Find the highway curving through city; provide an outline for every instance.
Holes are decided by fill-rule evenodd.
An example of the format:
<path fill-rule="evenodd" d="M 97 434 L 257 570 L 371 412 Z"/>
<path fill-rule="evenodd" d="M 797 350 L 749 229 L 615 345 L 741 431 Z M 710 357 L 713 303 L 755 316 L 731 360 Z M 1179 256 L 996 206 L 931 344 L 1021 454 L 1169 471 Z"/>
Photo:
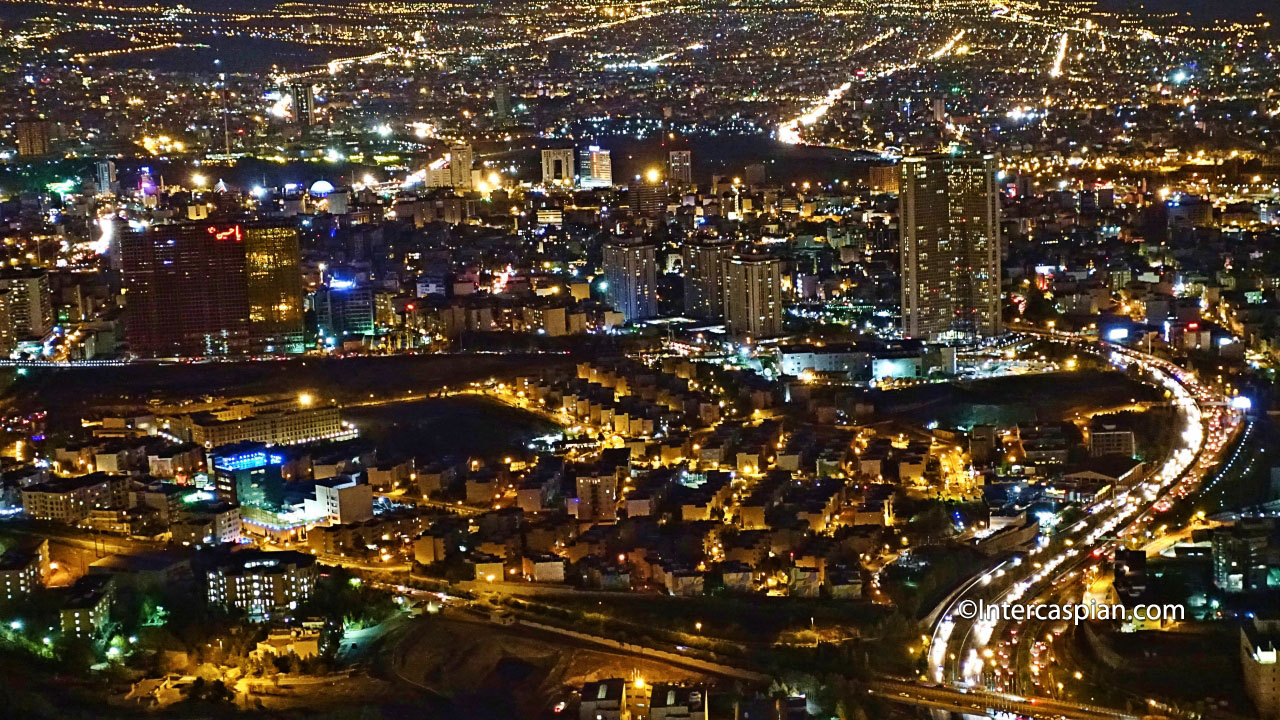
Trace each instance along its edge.
<path fill-rule="evenodd" d="M 1040 330 L 1019 330 L 1035 337 L 1069 345 L 1076 351 L 1098 354 L 1120 369 L 1136 364 L 1150 381 L 1167 390 L 1182 425 L 1179 441 L 1164 462 L 1131 487 L 1121 488 L 1088 506 L 1084 518 L 1014 558 L 1004 558 L 960 586 L 931 617 L 932 628 L 925 654 L 926 669 L 919 680 L 872 688 L 871 692 L 887 699 L 957 712 L 1000 711 L 1031 717 L 1082 718 L 1129 718 L 1130 714 L 1072 701 L 1064 696 L 1062 683 L 1038 681 L 1044 665 L 1045 644 L 1019 638 L 1028 620 L 999 616 L 973 617 L 975 607 L 1032 606 L 1071 598 L 1069 589 L 1127 538 L 1144 532 L 1151 521 L 1191 495 L 1221 459 L 1242 425 L 1243 413 L 1233 407 L 1232 399 L 1201 383 L 1185 370 L 1156 356 L 1106 342 L 1089 341 L 1073 334 Z M 1006 705 L 986 704 L 994 699 L 1003 699 Z M 1046 626 L 1032 622 L 1038 633 Z"/>

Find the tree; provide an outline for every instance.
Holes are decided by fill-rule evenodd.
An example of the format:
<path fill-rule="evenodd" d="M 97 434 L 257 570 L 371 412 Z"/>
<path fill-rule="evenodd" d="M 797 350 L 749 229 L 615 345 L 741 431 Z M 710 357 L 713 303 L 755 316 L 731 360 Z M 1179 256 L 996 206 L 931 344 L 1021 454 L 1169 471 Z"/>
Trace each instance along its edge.
<path fill-rule="evenodd" d="M 58 641 L 55 646 L 56 657 L 64 670 L 69 673 L 78 675 L 87 673 L 91 666 L 98 661 L 98 654 L 91 639 L 68 635 L 63 635 Z"/>

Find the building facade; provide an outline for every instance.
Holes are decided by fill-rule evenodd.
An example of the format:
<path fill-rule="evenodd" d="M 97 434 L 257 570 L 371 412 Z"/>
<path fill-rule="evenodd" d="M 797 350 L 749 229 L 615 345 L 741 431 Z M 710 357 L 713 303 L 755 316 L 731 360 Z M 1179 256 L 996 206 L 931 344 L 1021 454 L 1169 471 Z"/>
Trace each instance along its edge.
<path fill-rule="evenodd" d="M 65 478 L 56 478 L 22 489 L 23 510 L 28 518 L 74 525 L 88 517 L 94 510 L 110 508 L 122 504 L 125 478 L 102 472 L 96 472 L 87 475 Z"/>
<path fill-rule="evenodd" d="M 168 420 L 168 431 L 184 439 L 209 449 L 246 441 L 264 443 L 268 445 L 288 445 L 342 437 L 353 433 L 341 421 L 338 407 L 331 405 L 319 405 L 312 407 L 298 406 L 256 410 L 249 416 L 221 419 L 209 413 L 198 413 L 188 416 L 173 417 Z"/>
<path fill-rule="evenodd" d="M 606 243 L 603 250 L 603 267 L 606 284 L 605 291 L 607 301 L 611 307 L 620 312 L 627 323 L 656 316 L 658 304 L 656 246 L 640 241 L 616 240 Z"/>
<path fill-rule="evenodd" d="M 210 453 L 211 463 L 214 473 L 216 493 L 219 500 L 275 512 L 281 511 L 284 501 L 283 456 L 269 451 L 265 444 L 258 442 L 219 447 Z"/>
<path fill-rule="evenodd" d="M 313 86 L 308 84 L 297 84 L 289 87 L 289 93 L 292 104 L 293 122 L 304 129 L 309 128 L 316 124 Z"/>
<path fill-rule="evenodd" d="M 736 337 L 765 338 L 782 334 L 782 325 L 784 302 L 782 291 L 782 262 L 777 258 L 761 255 L 735 256 L 724 262 L 723 270 L 724 284 L 724 316 L 727 331 Z"/>
<path fill-rule="evenodd" d="M 576 480 L 577 496 L 577 518 L 579 522 L 606 523 L 615 522 L 617 518 L 618 482 L 616 475 L 610 471 L 580 475 Z"/>
<path fill-rule="evenodd" d="M 43 586 L 50 569 L 48 539 L 41 539 L 37 542 L 7 549 L 0 557 L 0 601 L 13 602 L 26 597 Z"/>
<path fill-rule="evenodd" d="M 609 187 L 613 186 L 611 155 L 610 151 L 593 145 L 579 149 L 579 184 L 585 187 Z"/>
<path fill-rule="evenodd" d="M 317 571 L 315 557 L 300 552 L 286 551 L 277 552 L 250 550 L 233 553 L 209 569 L 206 577 L 209 602 L 246 613 L 251 619 L 265 620 L 295 609 L 310 598 L 315 585 Z"/>
<path fill-rule="evenodd" d="M 542 182 L 545 187 L 570 187 L 575 183 L 574 158 L 574 152 L 572 148 L 562 149 L 545 149 L 541 151 Z"/>
<path fill-rule="evenodd" d="M 236 224 L 194 223 L 156 226 L 121 235 L 120 247 L 124 286 L 126 339 L 133 354 L 150 357 L 223 355 L 268 350 L 278 352 L 302 350 L 302 300 L 296 228 Z"/>
<path fill-rule="evenodd" d="M 693 318 L 713 320 L 724 316 L 724 266 L 734 255 L 732 242 L 726 239 L 712 238 L 690 239 L 682 245 L 683 274 L 684 278 L 684 312 Z"/>
<path fill-rule="evenodd" d="M 255 351 L 297 353 L 303 351 L 303 333 L 304 317 L 302 280 L 300 270 L 299 234 L 296 228 L 280 226 L 244 226 L 244 249 L 246 257 L 246 288 L 248 303 L 248 319 L 251 349 Z"/>
<path fill-rule="evenodd" d="M 334 338 L 336 343 L 349 339 L 358 339 L 375 334 L 376 318 L 375 296 L 372 288 L 364 286 L 354 286 L 334 281 L 327 287 L 318 288 L 312 296 L 312 303 L 315 313 L 319 332 L 326 338 Z"/>
<path fill-rule="evenodd" d="M 310 499 L 306 501 L 308 517 L 322 518 L 333 525 L 343 525 L 362 522 L 372 519 L 373 515 L 372 507 L 373 495 L 371 486 L 360 482 L 357 476 L 341 476 L 317 482 L 315 486 L 315 500 Z"/>
<path fill-rule="evenodd" d="M 8 331 L 15 340 L 39 340 L 47 337 L 54 327 L 52 295 L 48 273 L 40 269 L 14 269 L 0 272 L 0 291 L 7 294 Z"/>
<path fill-rule="evenodd" d="M 1280 621 L 1256 619 L 1248 622 L 1240 629 L 1240 656 L 1246 691 L 1256 710 L 1258 717 L 1270 720 L 1280 717 Z"/>
<path fill-rule="evenodd" d="M 900 166 L 899 222 L 900 228 L 902 293 L 901 297 L 902 329 L 905 336 L 932 339 L 967 338 L 999 334 L 1001 327 L 999 200 L 995 182 L 996 162 L 993 156 L 978 157 L 934 155 L 904 158 Z"/>
<path fill-rule="evenodd" d="M 632 204 L 634 213 L 638 216 L 653 219 L 660 218 L 666 209 L 667 195 L 666 185 L 661 183 L 643 183 L 632 186 L 631 192 L 633 196 Z"/>
<path fill-rule="evenodd" d="M 675 150 L 668 153 L 667 172 L 667 177 L 670 182 L 679 187 L 687 187 L 693 185 L 691 150 Z"/>
<path fill-rule="evenodd" d="M 110 612 L 114 591 L 114 580 L 110 575 L 91 574 L 80 577 L 69 590 L 69 597 L 60 610 L 61 630 L 66 634 L 81 638 L 91 638 L 99 634 L 107 625 L 110 619 Z"/>
<path fill-rule="evenodd" d="M 452 187 L 457 191 L 462 192 L 470 191 L 473 187 L 472 178 L 473 151 L 471 146 L 467 144 L 459 144 L 450 147 L 450 179 Z"/>
<path fill-rule="evenodd" d="M 1128 429 L 1120 428 L 1115 425 L 1096 425 L 1090 428 L 1089 437 L 1090 454 L 1094 457 L 1109 455 L 1115 455 L 1134 456 L 1136 451 L 1134 432 Z"/>
<path fill-rule="evenodd" d="M 50 153 L 50 145 L 53 133 L 53 122 L 43 119 L 18 120 L 14 125 L 17 142 L 18 155 L 25 157 L 37 157 L 46 155 Z"/>

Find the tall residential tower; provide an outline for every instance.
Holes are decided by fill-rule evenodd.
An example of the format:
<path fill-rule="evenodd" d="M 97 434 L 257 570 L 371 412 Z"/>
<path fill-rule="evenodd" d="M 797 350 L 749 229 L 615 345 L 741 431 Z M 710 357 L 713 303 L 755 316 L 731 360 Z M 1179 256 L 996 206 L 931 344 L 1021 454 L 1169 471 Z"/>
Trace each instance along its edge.
<path fill-rule="evenodd" d="M 692 166 L 691 151 L 687 150 L 668 151 L 667 176 L 668 180 L 677 187 L 684 188 L 692 185 Z"/>
<path fill-rule="evenodd" d="M 998 334 L 1001 330 L 999 203 L 995 180 L 996 162 L 993 156 L 930 155 L 904 158 L 901 164 L 899 217 L 902 279 L 902 331 L 907 337 L 933 339 L 955 339 Z"/>
<path fill-rule="evenodd" d="M 629 322 L 657 316 L 657 273 L 656 246 L 640 240 L 617 239 L 605 244 L 603 250 L 603 267 L 606 283 L 605 292 L 608 303 L 616 310 L 622 313 L 625 321 Z"/>
<path fill-rule="evenodd" d="M 684 278 L 684 308 L 687 315 L 697 319 L 714 320 L 723 316 L 724 306 L 724 286 L 723 265 L 734 256 L 732 240 L 719 238 L 691 238 L 682 245 L 683 274 Z"/>
<path fill-rule="evenodd" d="M 782 319 L 784 303 L 782 295 L 782 262 L 777 258 L 765 255 L 742 255 L 725 261 L 723 266 L 724 294 L 723 304 L 726 329 L 732 336 L 755 338 L 772 337 L 782 334 Z"/>

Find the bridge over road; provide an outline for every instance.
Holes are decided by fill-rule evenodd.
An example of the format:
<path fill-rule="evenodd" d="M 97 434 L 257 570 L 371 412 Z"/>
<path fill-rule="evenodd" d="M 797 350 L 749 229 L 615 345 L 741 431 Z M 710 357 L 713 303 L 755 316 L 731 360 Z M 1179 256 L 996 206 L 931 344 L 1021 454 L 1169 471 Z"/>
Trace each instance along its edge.
<path fill-rule="evenodd" d="M 975 689 L 960 689 L 937 685 L 931 686 L 908 681 L 881 679 L 868 683 L 868 693 L 892 702 L 928 708 L 981 715 L 986 715 L 991 711 L 1001 711 L 1039 720 L 1152 720 L 1161 716 L 1139 715 L 1112 709 L 1039 697 L 1026 697 Z"/>

